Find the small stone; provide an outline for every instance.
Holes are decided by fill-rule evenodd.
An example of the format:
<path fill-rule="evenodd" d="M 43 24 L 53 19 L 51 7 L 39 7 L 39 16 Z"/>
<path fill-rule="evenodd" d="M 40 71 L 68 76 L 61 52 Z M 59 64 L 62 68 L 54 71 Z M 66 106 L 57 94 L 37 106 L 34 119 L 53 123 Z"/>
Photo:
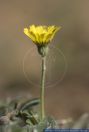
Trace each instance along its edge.
<path fill-rule="evenodd" d="M 8 117 L 7 116 L 4 116 L 0 117 L 0 125 L 5 125 L 9 124 L 10 121 Z"/>

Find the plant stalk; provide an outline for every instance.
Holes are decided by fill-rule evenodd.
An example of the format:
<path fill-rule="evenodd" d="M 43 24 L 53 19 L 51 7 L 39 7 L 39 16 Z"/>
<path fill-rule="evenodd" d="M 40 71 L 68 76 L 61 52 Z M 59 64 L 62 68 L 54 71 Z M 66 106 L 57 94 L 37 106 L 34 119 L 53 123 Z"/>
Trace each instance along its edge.
<path fill-rule="evenodd" d="M 40 97 L 40 108 L 41 106 L 40 111 L 40 115 L 41 113 L 40 117 L 41 121 L 44 119 L 45 115 L 45 107 L 44 109 L 45 102 L 44 104 L 45 101 L 45 97 L 44 99 L 45 93 L 44 94 L 45 86 L 45 80 L 46 66 L 46 56 L 44 57 L 42 57 L 42 71 L 41 80 L 41 84 Z"/>

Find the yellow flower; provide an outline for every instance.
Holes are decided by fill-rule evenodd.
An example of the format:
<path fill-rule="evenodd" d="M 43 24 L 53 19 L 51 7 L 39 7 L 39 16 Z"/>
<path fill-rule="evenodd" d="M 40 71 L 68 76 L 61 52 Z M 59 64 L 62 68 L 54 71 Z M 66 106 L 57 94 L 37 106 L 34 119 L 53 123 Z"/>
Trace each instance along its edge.
<path fill-rule="evenodd" d="M 61 27 L 51 26 L 38 26 L 32 25 L 28 28 L 24 28 L 24 33 L 36 44 L 40 46 L 47 44 L 52 40 L 56 32 L 60 29 L 61 29 Z"/>

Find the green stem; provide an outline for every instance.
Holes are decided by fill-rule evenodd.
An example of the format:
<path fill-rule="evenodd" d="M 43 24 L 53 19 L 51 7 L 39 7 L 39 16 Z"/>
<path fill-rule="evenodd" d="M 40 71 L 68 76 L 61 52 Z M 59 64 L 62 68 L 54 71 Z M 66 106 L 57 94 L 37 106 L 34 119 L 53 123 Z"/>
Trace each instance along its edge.
<path fill-rule="evenodd" d="M 41 88 L 40 95 L 40 99 L 41 103 L 40 101 L 41 110 L 40 113 L 41 111 L 40 115 L 41 113 L 40 117 L 42 121 L 43 120 L 45 116 L 45 111 L 44 104 L 45 100 L 44 99 L 44 94 L 45 84 L 45 80 L 46 66 L 46 57 L 42 57 L 42 69 L 41 82 Z"/>

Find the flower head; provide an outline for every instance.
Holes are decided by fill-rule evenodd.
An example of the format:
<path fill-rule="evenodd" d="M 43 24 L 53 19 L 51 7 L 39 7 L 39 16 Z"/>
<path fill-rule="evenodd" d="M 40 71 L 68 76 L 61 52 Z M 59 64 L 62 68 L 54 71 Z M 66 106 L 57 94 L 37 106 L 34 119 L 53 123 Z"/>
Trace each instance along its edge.
<path fill-rule="evenodd" d="M 51 26 L 38 26 L 32 25 L 28 28 L 24 28 L 24 32 L 35 44 L 40 46 L 48 44 L 53 38 L 55 34 L 61 27 Z"/>

